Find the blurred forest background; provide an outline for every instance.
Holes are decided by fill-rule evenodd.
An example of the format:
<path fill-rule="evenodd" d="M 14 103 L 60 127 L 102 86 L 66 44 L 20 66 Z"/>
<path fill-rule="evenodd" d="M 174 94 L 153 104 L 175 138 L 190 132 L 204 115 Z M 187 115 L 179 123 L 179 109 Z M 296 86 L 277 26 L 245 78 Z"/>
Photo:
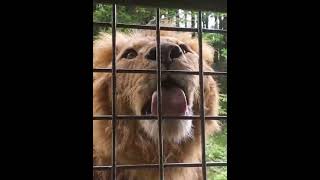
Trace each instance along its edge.
<path fill-rule="evenodd" d="M 117 23 L 145 25 L 155 22 L 155 18 L 156 16 L 154 8 L 150 8 L 137 6 L 117 6 Z M 213 67 L 215 71 L 226 72 L 227 70 L 227 33 L 203 33 L 203 40 L 215 48 L 215 62 Z M 227 122 L 222 122 L 223 127 L 221 132 L 209 138 L 206 142 L 207 161 L 223 162 L 227 161 Z M 174 23 L 172 24 L 176 27 L 197 28 L 198 22 L 197 11 L 193 11 L 180 9 L 161 9 L 160 12 L 162 20 L 167 20 Z M 227 30 L 227 13 L 217 13 L 208 11 L 204 11 L 202 15 L 203 16 L 203 20 L 202 24 L 204 29 L 212 29 Z M 227 76 L 214 76 L 219 85 L 220 93 L 220 105 L 219 115 L 223 116 L 227 116 Z M 93 14 L 93 22 L 111 22 L 112 14 L 112 6 L 110 5 L 96 4 Z M 208 167 L 208 180 L 227 180 L 227 167 Z M 100 31 L 111 32 L 111 28 L 102 25 L 98 23 L 94 23 L 93 31 L 95 37 Z M 126 32 L 130 32 L 130 30 L 123 28 L 116 28 L 121 31 Z M 194 33 L 195 39 L 198 33 Z"/>

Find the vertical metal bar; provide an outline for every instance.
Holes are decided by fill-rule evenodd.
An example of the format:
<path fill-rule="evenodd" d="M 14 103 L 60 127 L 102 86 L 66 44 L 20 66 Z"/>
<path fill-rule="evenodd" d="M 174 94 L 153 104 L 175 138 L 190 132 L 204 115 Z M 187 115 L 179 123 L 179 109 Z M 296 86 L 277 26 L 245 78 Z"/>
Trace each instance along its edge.
<path fill-rule="evenodd" d="M 116 178 L 116 130 L 115 132 L 116 126 L 116 81 L 116 52 L 115 54 L 116 46 L 116 4 L 113 3 L 112 6 L 112 179 L 115 180 Z"/>
<path fill-rule="evenodd" d="M 156 10 L 156 48 L 157 72 L 157 91 L 158 95 L 157 100 L 158 120 L 159 136 L 158 141 L 159 139 L 159 168 L 160 180 L 162 180 L 164 179 L 164 175 L 163 156 L 163 145 L 162 126 L 162 107 L 161 99 L 162 95 L 161 90 L 161 58 L 160 39 L 160 10 L 158 7 Z"/>
<path fill-rule="evenodd" d="M 97 2 L 93 1 L 93 13 L 96 9 L 96 3 Z"/>
<path fill-rule="evenodd" d="M 205 180 L 207 179 L 206 168 L 206 162 L 205 143 L 205 121 L 204 102 L 204 95 L 203 76 L 203 68 L 202 49 L 202 13 L 200 10 L 198 13 L 198 34 L 199 54 L 199 73 L 200 93 L 200 109 L 201 129 L 201 139 L 202 159 L 202 171 L 203 179 Z"/>

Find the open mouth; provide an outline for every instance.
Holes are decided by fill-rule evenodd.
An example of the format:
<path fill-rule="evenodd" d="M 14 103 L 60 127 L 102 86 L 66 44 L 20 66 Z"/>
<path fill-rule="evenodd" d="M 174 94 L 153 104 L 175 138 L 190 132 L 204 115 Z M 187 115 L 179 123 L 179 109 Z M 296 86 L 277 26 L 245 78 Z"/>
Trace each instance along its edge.
<path fill-rule="evenodd" d="M 188 98 L 185 91 L 183 87 L 179 86 L 175 81 L 169 78 L 166 78 L 168 79 L 162 81 L 162 85 L 161 89 L 162 95 L 161 94 L 162 114 L 165 115 L 177 116 L 181 115 L 181 116 L 189 114 L 188 112 L 189 110 L 188 105 Z M 157 115 L 158 111 L 158 94 L 156 90 L 152 93 L 151 99 L 147 101 L 142 110 L 142 114 L 145 115 Z"/>

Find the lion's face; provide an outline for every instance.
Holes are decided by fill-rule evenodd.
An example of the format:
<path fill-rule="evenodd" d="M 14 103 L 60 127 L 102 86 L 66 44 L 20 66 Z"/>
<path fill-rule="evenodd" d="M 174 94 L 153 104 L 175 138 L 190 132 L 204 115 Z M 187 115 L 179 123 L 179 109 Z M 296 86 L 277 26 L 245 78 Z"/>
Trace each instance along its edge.
<path fill-rule="evenodd" d="M 144 73 L 117 73 L 117 108 L 118 114 L 151 115 L 157 115 L 158 102 L 157 83 L 157 75 Z M 162 73 L 162 89 L 162 116 L 180 116 L 197 114 L 194 111 L 195 99 L 199 99 L 199 75 L 193 75 L 166 73 Z M 116 69 L 157 69 L 156 54 L 156 40 L 154 36 L 139 36 L 132 38 L 128 38 L 121 43 L 121 45 L 117 46 Z M 174 37 L 165 36 L 161 36 L 160 44 L 161 50 L 161 54 L 162 70 L 176 70 L 199 71 L 198 63 L 199 57 L 196 51 L 186 42 Z M 192 120 L 163 120 L 163 134 L 164 140 L 178 142 L 180 142 L 192 136 Z M 139 123 L 147 135 L 154 140 L 158 140 L 158 124 L 157 120 L 140 120 Z"/>
<path fill-rule="evenodd" d="M 184 115 L 192 115 L 193 99 L 195 95 L 195 92 L 199 85 L 198 76 L 193 75 L 175 74 L 162 74 L 162 115 L 169 115 L 173 116 Z M 123 74 L 118 78 L 121 83 L 121 93 L 129 98 L 132 111 L 137 115 L 157 115 L 157 74 Z M 157 69 L 156 54 L 156 42 L 155 38 L 149 37 L 132 40 L 122 49 L 117 58 L 117 68 L 140 69 Z M 185 43 L 174 38 L 162 37 L 161 40 L 161 52 L 162 70 L 179 70 L 198 71 L 198 55 L 189 47 Z M 192 122 L 189 120 L 166 120 L 163 124 L 164 139 L 179 141 L 191 135 L 192 127 Z M 156 139 L 158 136 L 158 125 L 157 120 L 141 120 L 140 123 L 147 134 Z"/>

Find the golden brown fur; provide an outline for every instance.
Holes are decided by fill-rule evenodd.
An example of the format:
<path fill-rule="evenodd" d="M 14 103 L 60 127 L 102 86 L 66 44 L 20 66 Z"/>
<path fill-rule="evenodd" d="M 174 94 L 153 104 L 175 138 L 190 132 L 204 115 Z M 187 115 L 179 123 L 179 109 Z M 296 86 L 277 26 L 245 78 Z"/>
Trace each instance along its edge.
<path fill-rule="evenodd" d="M 138 121 L 128 120 L 118 120 L 116 128 L 116 144 L 117 164 L 154 164 L 158 163 L 158 145 L 156 140 L 152 139 Z M 149 98 L 156 87 L 156 74 L 129 74 L 117 73 L 117 85 L 116 108 L 117 114 L 124 115 L 141 115 L 141 109 L 145 101 Z M 117 58 L 117 68 L 140 69 L 156 69 L 156 63 L 150 63 L 142 58 L 130 61 L 120 59 L 120 54 L 129 47 L 133 47 L 139 49 L 139 53 L 146 53 L 149 48 L 155 45 L 155 36 L 154 32 L 148 31 L 125 35 L 117 32 L 117 46 L 116 50 Z M 192 120 L 193 136 L 176 143 L 169 140 L 164 140 L 164 162 L 185 162 L 190 163 L 201 162 L 200 120 Z M 94 120 L 93 127 L 94 165 L 111 165 L 111 121 L 98 121 Z M 93 112 L 95 115 L 112 114 L 111 110 L 112 96 L 111 73 L 95 73 L 93 79 Z M 187 63 L 178 65 L 174 69 L 187 70 L 198 70 L 197 54 L 198 50 L 198 43 L 197 39 L 192 39 L 189 33 L 161 32 L 161 42 L 186 43 L 192 50 L 192 54 L 184 55 Z M 99 38 L 95 40 L 93 52 L 94 67 L 111 67 L 112 51 L 112 47 L 111 36 L 107 34 L 101 34 Z M 216 83 L 211 76 L 204 76 L 205 110 L 205 115 L 217 115 L 218 109 L 218 92 Z M 165 180 L 180 180 L 187 179 L 194 180 L 201 179 L 201 168 L 165 168 Z M 126 179 L 149 180 L 158 179 L 158 169 L 152 169 L 133 169 L 127 170 L 117 169 L 117 179 Z M 199 82 L 196 75 L 188 79 L 182 79 L 192 75 L 177 76 L 177 78 L 186 81 L 188 85 L 192 84 L 191 92 L 193 105 L 193 111 L 194 115 L 199 115 Z M 204 43 L 203 48 L 204 71 L 213 71 L 212 67 L 213 59 L 213 49 Z M 206 121 L 206 134 L 207 136 L 219 130 L 219 124 L 215 121 Z M 98 171 L 94 175 L 94 179 L 110 179 L 110 173 L 106 172 Z"/>

